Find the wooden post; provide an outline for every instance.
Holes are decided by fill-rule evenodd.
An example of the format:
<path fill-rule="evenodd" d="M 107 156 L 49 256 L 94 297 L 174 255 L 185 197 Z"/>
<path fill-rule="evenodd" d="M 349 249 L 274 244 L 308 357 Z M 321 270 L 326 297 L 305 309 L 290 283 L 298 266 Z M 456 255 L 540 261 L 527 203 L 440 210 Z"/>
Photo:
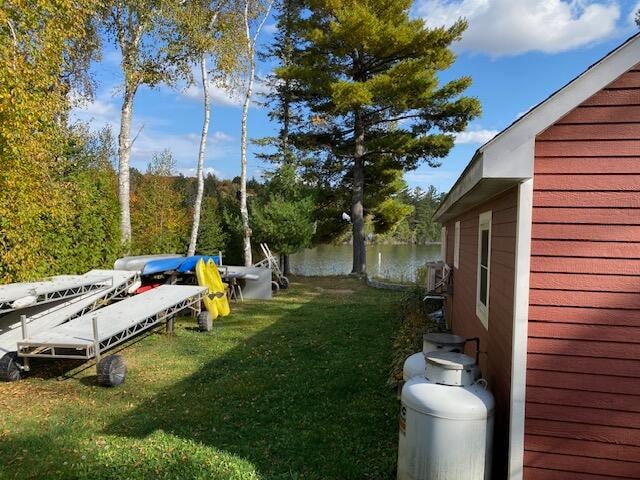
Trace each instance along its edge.
<path fill-rule="evenodd" d="M 378 252 L 378 277 L 382 276 L 381 275 L 381 266 L 382 256 L 381 252 Z"/>

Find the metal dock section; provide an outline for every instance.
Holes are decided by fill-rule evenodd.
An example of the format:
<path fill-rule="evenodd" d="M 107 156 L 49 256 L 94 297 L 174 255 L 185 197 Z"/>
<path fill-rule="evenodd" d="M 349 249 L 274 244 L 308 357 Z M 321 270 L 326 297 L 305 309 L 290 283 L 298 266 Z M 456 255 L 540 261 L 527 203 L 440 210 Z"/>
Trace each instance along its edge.
<path fill-rule="evenodd" d="M 107 275 L 94 275 L 87 274 L 75 276 L 62 276 L 39 282 L 30 282 L 16 283 L 0 286 L 0 314 L 23 308 L 78 296 L 93 291 L 103 289 L 113 279 Z"/>
<path fill-rule="evenodd" d="M 12 311 L 0 317 L 0 357 L 5 353 L 17 351 L 17 342 L 24 338 L 24 329 L 33 334 L 48 330 L 75 318 L 84 315 L 97 309 L 112 301 L 124 298 L 139 284 L 139 273 L 130 271 L 104 270 L 93 270 L 84 275 L 88 277 L 94 277 L 106 278 L 101 283 L 101 289 L 68 299 L 30 307 L 25 309 Z M 24 327 L 22 320 L 23 314 L 26 318 Z"/>
<path fill-rule="evenodd" d="M 187 308 L 199 313 L 202 300 L 208 291 L 207 287 L 174 285 L 164 285 L 81 316 L 59 326 L 30 336 L 27 334 L 25 339 L 17 343 L 18 355 L 22 357 L 85 359 L 99 357 L 102 352 L 129 339 L 135 335 L 173 317 L 177 313 Z"/>

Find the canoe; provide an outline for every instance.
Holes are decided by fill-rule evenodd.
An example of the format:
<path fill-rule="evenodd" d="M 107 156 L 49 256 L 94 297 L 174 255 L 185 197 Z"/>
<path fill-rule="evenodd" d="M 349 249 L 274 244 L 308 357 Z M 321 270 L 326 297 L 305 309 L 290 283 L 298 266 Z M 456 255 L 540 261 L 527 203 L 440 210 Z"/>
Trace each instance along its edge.
<path fill-rule="evenodd" d="M 114 264 L 114 270 L 142 271 L 146 264 L 152 261 L 158 260 L 179 258 L 184 259 L 184 255 L 174 254 L 156 254 L 152 255 L 129 256 L 118 259 Z"/>
<path fill-rule="evenodd" d="M 181 264 L 185 261 L 185 257 L 176 257 L 174 258 L 167 258 L 152 260 L 146 263 L 142 269 L 142 275 L 152 275 L 165 272 L 173 271 L 177 271 Z"/>
<path fill-rule="evenodd" d="M 192 256 L 186 258 L 180 266 L 179 266 L 177 271 L 181 273 L 194 272 L 197 263 L 201 259 L 206 263 L 209 259 L 213 260 L 215 264 L 219 265 L 219 258 L 217 255 L 213 256 L 196 255 Z"/>

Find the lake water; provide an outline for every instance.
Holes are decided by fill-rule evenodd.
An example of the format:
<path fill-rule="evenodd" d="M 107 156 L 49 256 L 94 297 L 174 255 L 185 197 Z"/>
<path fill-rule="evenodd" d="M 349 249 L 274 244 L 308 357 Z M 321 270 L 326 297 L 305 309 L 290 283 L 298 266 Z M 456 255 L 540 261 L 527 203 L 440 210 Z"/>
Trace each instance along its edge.
<path fill-rule="evenodd" d="M 381 253 L 381 263 L 380 276 L 391 280 L 408 282 L 415 281 L 416 270 L 427 262 L 440 260 L 440 244 L 434 245 L 367 245 L 367 271 L 370 276 L 378 276 L 378 254 Z M 311 276 L 350 274 L 352 266 L 352 245 L 321 245 L 320 246 L 291 255 L 290 260 L 291 271 L 295 274 Z"/>

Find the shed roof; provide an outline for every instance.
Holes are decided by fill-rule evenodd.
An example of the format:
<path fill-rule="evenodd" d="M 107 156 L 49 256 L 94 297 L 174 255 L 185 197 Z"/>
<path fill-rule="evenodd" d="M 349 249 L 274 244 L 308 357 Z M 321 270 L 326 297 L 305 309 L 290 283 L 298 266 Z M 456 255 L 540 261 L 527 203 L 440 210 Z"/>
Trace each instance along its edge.
<path fill-rule="evenodd" d="M 433 216 L 436 221 L 443 222 L 455 217 L 469 209 L 528 178 L 532 178 L 535 141 L 535 137 L 593 95 L 611 83 L 634 66 L 640 63 L 640 33 L 631 37 L 567 84 L 534 107 L 477 150 L 467 166 L 443 200 Z"/>

